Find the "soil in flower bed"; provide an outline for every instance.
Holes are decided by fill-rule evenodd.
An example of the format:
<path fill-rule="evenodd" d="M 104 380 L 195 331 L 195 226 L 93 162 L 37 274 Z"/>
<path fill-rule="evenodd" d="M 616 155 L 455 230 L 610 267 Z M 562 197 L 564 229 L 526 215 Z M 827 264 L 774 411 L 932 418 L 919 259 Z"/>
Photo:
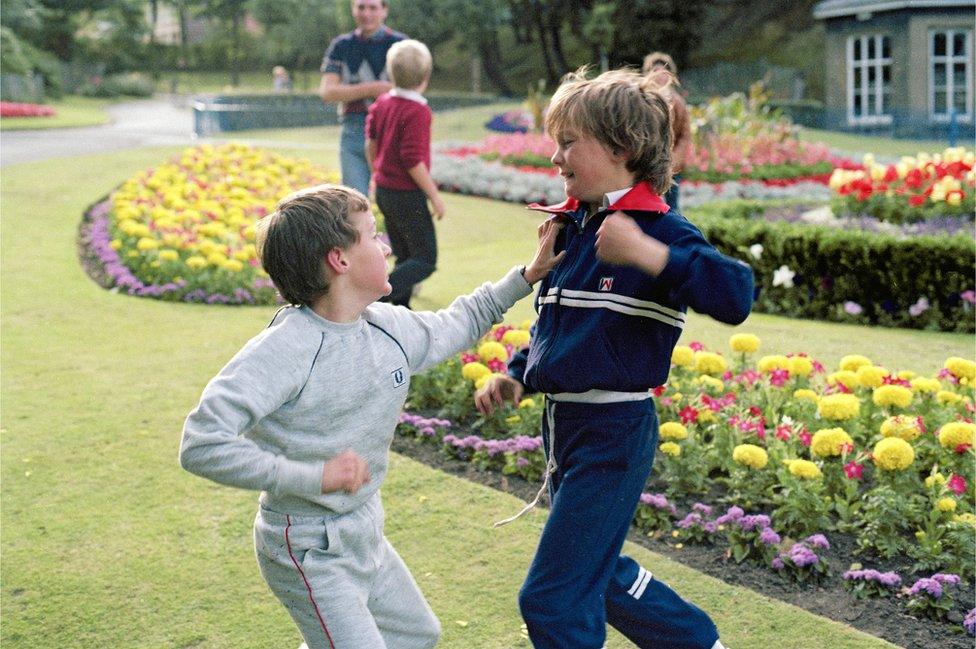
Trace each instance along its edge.
<path fill-rule="evenodd" d="M 723 539 L 712 545 L 684 544 L 682 548 L 675 547 L 676 541 L 668 534 L 655 533 L 650 537 L 633 526 L 628 536 L 629 540 L 706 574 L 797 606 L 813 613 L 833 619 L 903 647 L 936 647 L 950 649 L 972 649 L 974 642 L 962 629 L 963 606 L 970 607 L 972 602 L 962 602 L 966 586 L 961 587 L 951 622 L 942 623 L 918 619 L 907 614 L 904 599 L 893 597 L 857 600 L 844 589 L 840 575 L 846 570 L 854 555 L 855 538 L 834 532 L 829 535 L 831 549 L 825 552 L 831 564 L 831 574 L 824 583 L 816 586 L 803 586 L 787 581 L 769 569 L 745 562 L 738 565 L 728 557 L 728 545 Z M 496 472 L 479 470 L 471 463 L 449 457 L 442 452 L 439 445 L 416 438 L 396 434 L 391 450 L 450 474 L 514 495 L 528 503 L 534 498 L 541 484 L 530 483 L 518 476 L 509 476 Z M 878 564 L 872 561 L 872 566 L 882 570 L 901 568 L 905 575 L 904 566 Z M 548 507 L 544 497 L 538 506 Z"/>

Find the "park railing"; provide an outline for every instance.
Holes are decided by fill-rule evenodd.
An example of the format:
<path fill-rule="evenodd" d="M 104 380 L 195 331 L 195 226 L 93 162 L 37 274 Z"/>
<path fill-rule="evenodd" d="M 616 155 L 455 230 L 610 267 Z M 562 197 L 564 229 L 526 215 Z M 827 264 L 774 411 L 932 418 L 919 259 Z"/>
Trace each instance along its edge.
<path fill-rule="evenodd" d="M 194 134 L 198 136 L 230 131 L 331 125 L 338 124 L 336 104 L 326 104 L 316 95 L 300 95 L 296 94 L 266 95 L 227 95 L 195 99 L 193 103 Z M 465 107 L 490 104 L 497 100 L 493 96 L 468 94 L 432 94 L 427 97 L 432 110 L 436 112 Z"/>

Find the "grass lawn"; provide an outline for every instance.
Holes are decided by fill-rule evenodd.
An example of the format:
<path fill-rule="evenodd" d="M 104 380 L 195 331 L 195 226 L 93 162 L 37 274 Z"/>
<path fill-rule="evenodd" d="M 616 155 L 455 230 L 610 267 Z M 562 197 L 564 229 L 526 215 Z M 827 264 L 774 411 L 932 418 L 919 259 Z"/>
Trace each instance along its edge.
<path fill-rule="evenodd" d="M 274 309 L 211 307 L 138 299 L 101 290 L 86 277 L 76 261 L 75 236 L 81 210 L 135 172 L 158 163 L 178 149 L 148 149 L 5 167 L 0 183 L 2 239 L 0 382 L 0 479 L 3 485 L 0 643 L 7 647 L 294 647 L 299 642 L 289 620 L 260 579 L 251 552 L 250 529 L 256 494 L 216 486 L 180 471 L 176 458 L 182 422 L 208 379 L 269 319 Z M 443 648 L 524 647 L 514 595 L 534 549 L 543 513 L 496 532 L 489 523 L 519 507 L 515 499 L 451 477 L 396 456 L 385 491 L 388 534 L 412 568 L 444 626 Z M 729 645 L 735 649 L 880 647 L 891 646 L 841 625 L 691 571 L 638 547 L 628 551 L 714 615 Z M 536 217 L 517 206 L 450 195 L 448 218 L 439 225 L 441 268 L 424 287 L 416 306 L 434 308 L 529 256 Z M 754 316 L 741 328 L 762 336 L 765 352 L 806 350 L 829 365 L 846 352 L 860 352 L 890 366 L 933 372 L 948 354 L 972 356 L 972 337 L 872 329 Z M 723 350 L 730 329 L 692 317 L 686 336 Z M 298 151 L 325 164 L 335 164 L 334 147 Z M 510 316 L 515 322 L 530 315 L 529 300 L 522 301 Z M 628 646 L 617 635 L 607 646 Z"/>
<path fill-rule="evenodd" d="M 106 108 L 117 100 L 74 96 L 66 96 L 61 100 L 46 104 L 55 108 L 56 115 L 49 117 L 29 117 L 7 118 L 0 119 L 0 130 L 25 130 L 91 126 L 108 123 L 109 117 Z"/>
<path fill-rule="evenodd" d="M 924 140 L 898 139 L 883 137 L 866 136 L 847 133 L 815 129 L 803 127 L 800 131 L 800 140 L 812 142 L 822 142 L 833 148 L 853 154 L 862 155 L 866 153 L 889 157 L 914 156 L 921 151 L 929 153 L 941 152 L 950 145 L 947 140 Z M 961 141 L 958 145 L 967 145 L 966 141 Z M 968 146 L 973 146 L 969 141 Z"/>

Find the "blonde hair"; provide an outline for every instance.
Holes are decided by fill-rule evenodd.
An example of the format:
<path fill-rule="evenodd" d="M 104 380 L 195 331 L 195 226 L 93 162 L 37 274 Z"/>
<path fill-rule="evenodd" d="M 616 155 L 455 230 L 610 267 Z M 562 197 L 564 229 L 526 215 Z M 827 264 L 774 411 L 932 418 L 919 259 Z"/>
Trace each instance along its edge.
<path fill-rule="evenodd" d="M 545 120 L 546 131 L 557 141 L 565 140 L 567 134 L 582 134 L 595 138 L 614 153 L 627 152 L 626 169 L 635 175 L 635 181 L 649 181 L 656 193 L 663 194 L 670 188 L 672 181 L 671 159 L 672 139 L 669 104 L 654 81 L 632 70 L 625 69 L 606 72 L 593 79 L 586 79 L 587 68 L 566 75 L 551 100 Z"/>
<path fill-rule="evenodd" d="M 677 68 L 671 56 L 662 52 L 653 52 L 645 56 L 642 70 L 644 74 L 651 72 L 655 66 L 662 66 L 673 75 L 677 76 Z"/>
<path fill-rule="evenodd" d="M 428 78 L 432 69 L 432 57 L 430 51 L 424 43 L 411 39 L 395 42 L 387 52 L 386 65 L 390 78 L 395 86 L 406 89 L 415 89 L 421 86 Z"/>

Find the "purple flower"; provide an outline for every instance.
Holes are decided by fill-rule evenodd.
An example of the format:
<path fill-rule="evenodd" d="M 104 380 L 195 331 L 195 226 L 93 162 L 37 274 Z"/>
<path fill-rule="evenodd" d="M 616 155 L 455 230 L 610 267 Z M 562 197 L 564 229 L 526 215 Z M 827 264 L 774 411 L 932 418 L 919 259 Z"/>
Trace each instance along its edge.
<path fill-rule="evenodd" d="M 883 573 L 873 569 L 864 569 L 862 570 L 850 570 L 843 573 L 843 579 L 851 581 L 872 581 L 889 588 L 895 588 L 901 584 L 901 578 L 897 573 L 891 572 L 885 572 Z"/>
<path fill-rule="evenodd" d="M 844 311 L 848 314 L 853 315 L 860 315 L 863 311 L 863 307 L 859 304 L 853 301 L 845 301 L 843 304 Z"/>
<path fill-rule="evenodd" d="M 692 505 L 692 510 L 700 513 L 706 516 L 710 516 L 714 510 L 711 506 L 698 502 L 697 502 Z"/>
<path fill-rule="evenodd" d="M 815 534 L 808 537 L 805 541 L 806 544 L 812 547 L 825 550 L 830 549 L 830 545 L 826 537 L 822 534 Z"/>
<path fill-rule="evenodd" d="M 800 567 L 804 567 L 815 564 L 819 561 L 819 557 L 809 548 L 802 543 L 796 543 L 789 549 L 789 557 L 795 566 Z"/>
<path fill-rule="evenodd" d="M 958 575 L 950 573 L 937 573 L 933 574 L 931 578 L 937 581 L 943 585 L 958 585 L 960 582 L 960 578 Z"/>
<path fill-rule="evenodd" d="M 702 529 L 706 532 L 710 534 L 714 534 L 717 530 L 718 524 L 714 521 L 709 521 L 702 524 Z"/>
<path fill-rule="evenodd" d="M 701 515 L 696 512 L 692 512 L 676 523 L 677 528 L 686 529 L 700 525 L 702 521 Z"/>
<path fill-rule="evenodd" d="M 911 587 L 908 594 L 913 596 L 923 592 L 935 599 L 941 599 L 943 592 L 942 585 L 938 580 L 931 578 L 923 578 L 916 581 Z"/>
<path fill-rule="evenodd" d="M 964 619 L 963 625 L 969 635 L 976 636 L 976 608 L 969 610 Z"/>
<path fill-rule="evenodd" d="M 976 291 L 968 290 L 961 293 L 960 296 L 962 299 L 970 304 L 976 304 Z"/>
<path fill-rule="evenodd" d="M 781 538 L 779 534 L 774 531 L 771 527 L 764 527 L 760 534 L 760 541 L 766 545 L 776 545 L 781 542 Z"/>
<path fill-rule="evenodd" d="M 761 514 L 757 515 L 751 515 L 743 516 L 737 521 L 742 530 L 746 531 L 750 531 L 757 528 L 761 529 L 768 528 L 771 522 L 770 517 L 766 515 Z"/>
<path fill-rule="evenodd" d="M 524 467 L 529 465 L 530 464 L 529 460 L 523 457 L 519 457 L 516 461 L 516 466 L 520 468 L 524 468 Z"/>
<path fill-rule="evenodd" d="M 920 315 L 931 307 L 928 299 L 924 295 L 918 299 L 916 303 L 909 307 L 909 312 L 911 316 L 916 317 Z"/>
<path fill-rule="evenodd" d="M 783 569 L 785 565 L 783 561 L 780 557 L 775 557 L 771 562 L 771 568 L 778 570 Z"/>
<path fill-rule="evenodd" d="M 656 494 L 642 493 L 640 496 L 640 503 L 662 510 L 668 511 L 673 515 L 677 515 L 677 510 L 667 499 L 663 494 Z"/>
<path fill-rule="evenodd" d="M 716 524 L 722 525 L 737 521 L 744 516 L 744 511 L 740 508 L 736 506 L 731 506 L 728 510 L 726 514 L 716 519 Z"/>

